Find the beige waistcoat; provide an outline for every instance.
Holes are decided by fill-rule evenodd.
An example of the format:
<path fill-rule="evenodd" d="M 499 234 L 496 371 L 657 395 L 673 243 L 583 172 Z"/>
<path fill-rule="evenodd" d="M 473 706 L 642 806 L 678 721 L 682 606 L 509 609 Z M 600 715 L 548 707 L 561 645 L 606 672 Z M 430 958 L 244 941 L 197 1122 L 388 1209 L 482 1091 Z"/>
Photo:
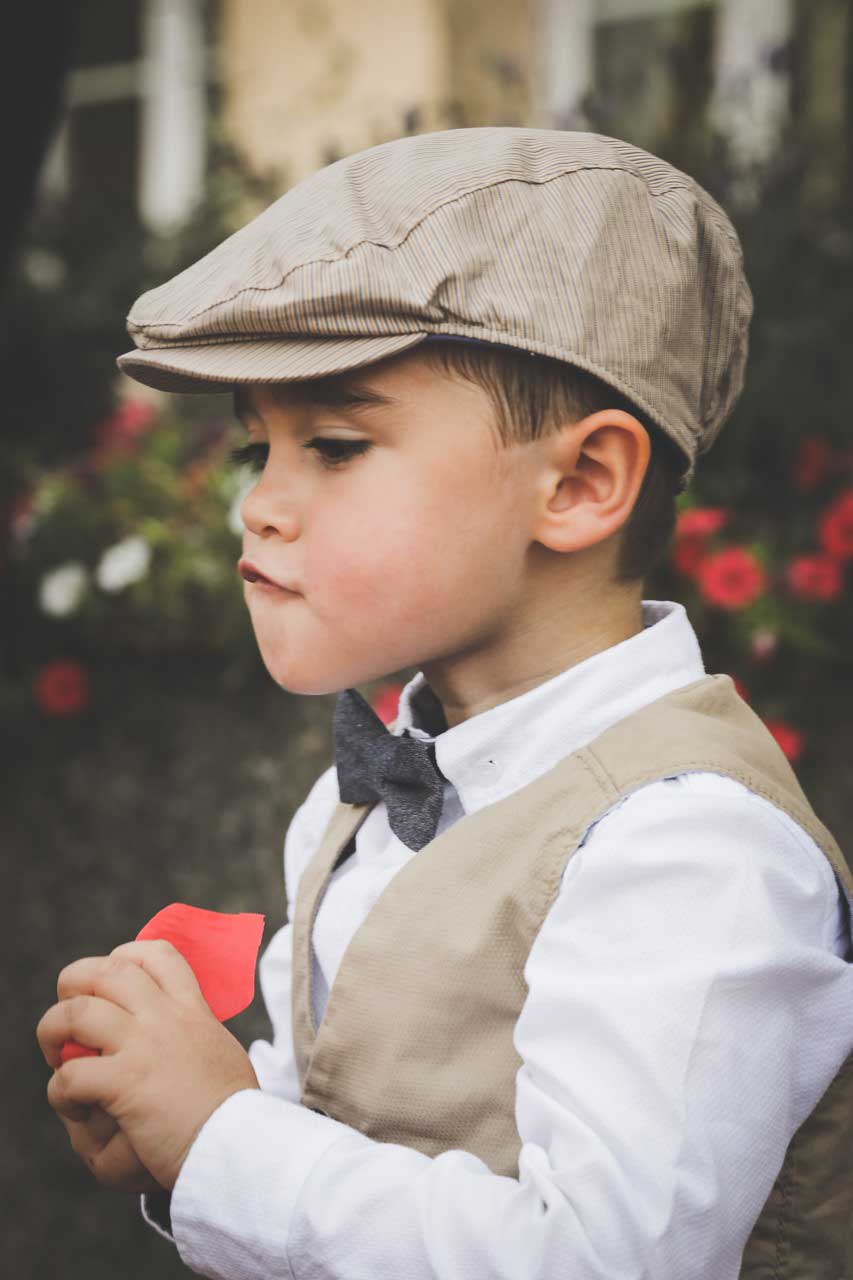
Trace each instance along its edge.
<path fill-rule="evenodd" d="M 299 884 L 293 923 L 293 1031 L 303 1103 L 380 1141 L 403 1144 L 431 1156 L 460 1147 L 480 1157 L 494 1173 L 517 1177 L 521 1142 L 515 1126 L 515 1080 L 521 1061 L 511 1038 L 528 991 L 522 974 L 529 952 L 559 889 L 564 870 L 592 824 L 637 787 L 686 771 L 707 770 L 733 777 L 777 806 L 808 832 L 826 855 L 838 880 L 853 897 L 853 877 L 834 838 L 813 812 L 788 761 L 758 715 L 739 697 L 729 676 L 718 673 L 678 688 L 621 720 L 528 785 L 458 821 L 426 845 L 395 875 L 350 941 L 335 977 L 319 1030 L 313 1018 L 311 934 L 317 911 L 333 870 L 352 850 L 351 840 L 373 806 L 339 803 Z M 740 1280 L 853 1280 L 853 1053 L 791 1139 L 775 1183 L 746 1243 Z"/>

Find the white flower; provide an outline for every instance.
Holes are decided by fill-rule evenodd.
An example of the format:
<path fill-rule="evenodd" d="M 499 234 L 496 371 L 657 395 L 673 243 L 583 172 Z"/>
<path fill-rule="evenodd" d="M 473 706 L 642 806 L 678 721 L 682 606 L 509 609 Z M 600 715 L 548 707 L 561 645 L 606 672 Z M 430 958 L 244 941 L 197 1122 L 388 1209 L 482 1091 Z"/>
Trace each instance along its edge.
<path fill-rule="evenodd" d="M 258 478 L 256 474 L 250 472 L 241 483 L 232 501 L 227 518 L 228 527 L 236 536 L 242 536 L 244 529 L 241 513 L 242 504 L 250 491 L 255 487 Z"/>
<path fill-rule="evenodd" d="M 69 562 L 46 574 L 42 579 L 39 588 L 39 603 L 43 612 L 56 617 L 66 616 L 76 609 L 84 592 L 88 579 L 88 573 L 84 566 L 78 562 Z"/>
<path fill-rule="evenodd" d="M 151 549 L 147 541 L 139 536 L 130 536 L 109 548 L 103 553 L 96 571 L 97 584 L 105 591 L 114 592 L 146 577 L 151 559 Z"/>
<path fill-rule="evenodd" d="M 770 628 L 759 628 L 752 633 L 751 640 L 751 647 L 752 653 L 756 658 L 763 659 L 772 656 L 778 647 L 778 634 Z"/>

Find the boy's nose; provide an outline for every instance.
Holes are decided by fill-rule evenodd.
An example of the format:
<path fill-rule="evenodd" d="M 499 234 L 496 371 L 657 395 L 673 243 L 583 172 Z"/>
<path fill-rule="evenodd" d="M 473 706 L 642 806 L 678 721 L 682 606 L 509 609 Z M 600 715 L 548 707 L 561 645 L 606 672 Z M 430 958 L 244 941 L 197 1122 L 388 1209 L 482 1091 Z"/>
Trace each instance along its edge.
<path fill-rule="evenodd" d="M 273 487 L 268 480 L 261 477 L 258 482 L 245 496 L 240 509 L 241 518 L 246 529 L 259 536 L 263 536 L 274 531 L 289 542 L 299 536 L 299 520 L 292 501 L 282 494 L 280 486 Z"/>

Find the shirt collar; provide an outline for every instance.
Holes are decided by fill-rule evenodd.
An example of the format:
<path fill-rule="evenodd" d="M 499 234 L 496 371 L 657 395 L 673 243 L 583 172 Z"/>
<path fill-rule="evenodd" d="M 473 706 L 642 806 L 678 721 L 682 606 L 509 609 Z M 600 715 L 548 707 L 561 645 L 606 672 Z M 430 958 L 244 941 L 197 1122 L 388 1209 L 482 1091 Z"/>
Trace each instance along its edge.
<path fill-rule="evenodd" d="M 398 736 L 408 729 L 412 737 L 435 743 L 436 759 L 443 774 L 455 787 L 464 811 L 470 812 L 504 797 L 548 771 L 562 758 L 591 741 L 616 722 L 675 689 L 702 678 L 705 669 L 697 636 L 681 602 L 642 600 L 643 630 L 571 667 L 521 695 L 433 735 L 424 725 L 438 726 L 427 714 L 434 696 L 421 670 L 402 689 L 393 733 Z"/>

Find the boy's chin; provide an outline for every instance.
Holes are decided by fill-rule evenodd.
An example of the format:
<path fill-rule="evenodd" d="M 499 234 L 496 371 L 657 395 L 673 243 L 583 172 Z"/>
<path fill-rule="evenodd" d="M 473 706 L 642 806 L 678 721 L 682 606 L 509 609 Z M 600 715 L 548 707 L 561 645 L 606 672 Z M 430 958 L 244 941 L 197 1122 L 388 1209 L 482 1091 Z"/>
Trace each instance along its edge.
<path fill-rule="evenodd" d="M 266 669 L 273 681 L 283 690 L 294 695 L 322 696 L 388 679 L 400 671 L 407 670 L 413 663 L 399 662 L 400 654 L 387 652 L 383 666 L 381 653 L 379 664 L 367 661 L 359 663 L 352 651 L 326 654 L 326 662 L 321 662 L 318 652 L 301 651 L 298 645 L 287 646 L 261 642 L 261 638 L 256 631 L 259 653 Z M 378 643 L 370 646 L 375 654 L 381 647 Z"/>
<path fill-rule="evenodd" d="M 265 664 L 270 675 L 276 684 L 284 691 L 294 695 L 311 696 L 320 696 L 341 691 L 345 686 L 308 676 L 300 677 L 289 672 L 281 673 Z"/>
<path fill-rule="evenodd" d="M 340 669 L 323 672 L 307 669 L 299 669 L 291 663 L 277 662 L 262 655 L 265 667 L 275 683 L 286 692 L 296 695 L 319 696 L 338 693 L 357 684 L 369 682 L 372 677 L 364 678 L 357 673 L 350 673 Z"/>

